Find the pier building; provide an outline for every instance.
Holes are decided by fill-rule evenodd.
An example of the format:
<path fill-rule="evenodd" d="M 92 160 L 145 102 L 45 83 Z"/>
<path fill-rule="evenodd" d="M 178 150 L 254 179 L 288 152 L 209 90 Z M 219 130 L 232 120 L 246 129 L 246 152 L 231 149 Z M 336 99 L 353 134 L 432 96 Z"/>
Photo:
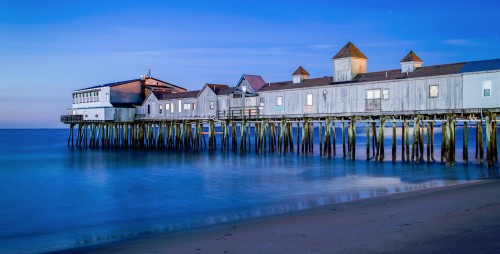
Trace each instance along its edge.
<path fill-rule="evenodd" d="M 145 75 L 140 79 L 114 83 L 73 91 L 73 104 L 67 115 L 61 117 L 61 121 L 70 125 L 71 129 L 77 124 L 83 129 L 81 135 L 86 135 L 87 128 L 96 128 L 95 135 L 105 135 L 101 131 L 117 132 L 117 144 L 169 147 L 169 139 L 173 142 L 170 147 L 199 147 L 202 139 L 207 135 L 209 139 L 209 147 L 215 148 L 216 140 L 215 135 L 220 135 L 223 149 L 228 149 L 230 139 L 235 150 L 240 142 L 240 151 L 245 151 L 250 138 L 249 131 L 254 130 L 256 151 L 276 150 L 293 152 L 293 141 L 292 124 L 296 125 L 297 153 L 309 153 L 313 148 L 314 129 L 319 130 L 321 154 L 332 154 L 331 143 L 335 144 L 334 132 L 336 126 L 347 133 L 347 152 L 343 138 L 343 152 L 346 157 L 355 158 L 355 145 L 356 126 L 365 123 L 368 137 L 372 136 L 373 159 L 383 160 L 383 127 L 391 122 L 394 129 L 401 126 L 403 133 L 403 160 L 423 161 L 424 138 L 427 134 L 427 161 L 434 160 L 433 147 L 433 137 L 434 123 L 439 123 L 446 135 L 442 143 L 442 159 L 454 164 L 454 136 L 456 123 L 460 123 L 467 131 L 467 124 L 486 125 L 486 153 L 490 164 L 497 160 L 496 129 L 497 114 L 500 109 L 500 59 L 454 63 L 426 66 L 421 58 L 413 51 L 402 57 L 400 69 L 367 72 L 368 58 L 350 41 L 332 57 L 332 76 L 311 77 L 306 68 L 299 66 L 291 75 L 290 80 L 281 82 L 267 82 L 259 75 L 242 75 L 234 87 L 223 84 L 204 84 L 200 90 L 191 91 Z M 483 146 L 482 128 L 476 128 L 478 143 Z M 408 152 L 411 141 L 412 149 L 411 160 Z M 484 150 L 478 154 L 482 162 Z M 209 132 L 204 131 L 203 126 L 209 126 Z M 216 126 L 220 129 L 220 133 L 215 132 Z M 393 147 L 396 142 L 394 134 Z"/>

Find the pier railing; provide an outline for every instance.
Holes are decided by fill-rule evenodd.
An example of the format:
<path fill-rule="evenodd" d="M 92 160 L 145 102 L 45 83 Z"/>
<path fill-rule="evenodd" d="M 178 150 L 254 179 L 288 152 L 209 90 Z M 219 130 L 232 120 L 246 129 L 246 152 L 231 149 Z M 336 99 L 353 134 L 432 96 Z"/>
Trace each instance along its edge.
<path fill-rule="evenodd" d="M 260 116 L 258 107 L 245 107 L 244 109 L 241 107 L 233 107 L 235 108 L 231 108 L 228 110 L 222 110 L 218 111 L 218 118 L 221 119 L 242 119 L 243 117 L 247 119 L 256 119 Z"/>

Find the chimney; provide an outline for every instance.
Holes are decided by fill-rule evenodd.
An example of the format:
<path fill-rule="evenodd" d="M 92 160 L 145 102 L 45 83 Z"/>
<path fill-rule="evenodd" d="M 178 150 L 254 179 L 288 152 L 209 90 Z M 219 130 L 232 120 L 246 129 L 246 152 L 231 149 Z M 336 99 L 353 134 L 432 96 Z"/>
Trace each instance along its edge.
<path fill-rule="evenodd" d="M 366 62 L 368 58 L 351 42 L 349 42 L 332 58 L 333 66 L 333 82 L 337 82 L 350 81 L 357 75 L 361 73 L 366 73 Z"/>
<path fill-rule="evenodd" d="M 293 82 L 294 84 L 298 84 L 302 82 L 304 80 L 309 78 L 310 74 L 301 66 L 299 66 L 297 70 L 292 74 Z"/>
<path fill-rule="evenodd" d="M 403 73 L 407 73 L 412 72 L 417 68 L 421 67 L 423 62 L 413 51 L 410 51 L 401 61 L 401 72 Z"/>

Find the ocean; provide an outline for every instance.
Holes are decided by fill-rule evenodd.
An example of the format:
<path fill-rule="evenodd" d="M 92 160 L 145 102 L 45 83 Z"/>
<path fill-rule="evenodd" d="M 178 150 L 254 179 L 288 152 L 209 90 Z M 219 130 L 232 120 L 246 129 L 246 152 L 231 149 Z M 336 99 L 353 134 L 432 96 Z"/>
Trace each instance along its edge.
<path fill-rule="evenodd" d="M 66 146 L 68 129 L 0 130 L 0 253 L 34 253 L 54 251 L 100 244 L 142 236 L 173 233 L 221 223 L 289 213 L 319 206 L 368 198 L 421 189 L 438 187 L 482 179 L 498 177 L 498 167 L 488 169 L 474 160 L 474 128 L 469 129 L 469 150 L 470 162 L 467 166 L 461 161 L 462 129 L 457 129 L 456 155 L 457 161 L 456 166 L 447 166 L 439 162 L 440 132 L 436 130 L 434 155 L 436 162 L 415 164 L 402 162 L 399 153 L 396 162 L 391 162 L 391 129 L 387 128 L 386 133 L 385 162 L 366 161 L 364 128 L 357 131 L 357 159 L 353 161 L 342 158 L 340 131 L 337 130 L 337 156 L 320 157 L 316 146 L 314 156 L 305 156 L 293 154 L 282 155 L 270 153 L 259 155 L 252 151 L 242 155 L 237 152 L 188 151 L 117 149 L 80 149 Z M 401 152 L 400 145 L 396 148 Z"/>

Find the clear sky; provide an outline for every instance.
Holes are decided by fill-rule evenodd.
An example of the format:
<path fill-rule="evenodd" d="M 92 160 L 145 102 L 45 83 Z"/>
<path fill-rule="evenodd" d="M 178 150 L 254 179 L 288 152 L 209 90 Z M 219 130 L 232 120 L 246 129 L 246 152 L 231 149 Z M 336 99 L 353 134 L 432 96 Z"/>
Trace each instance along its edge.
<path fill-rule="evenodd" d="M 476 60 L 500 58 L 500 3 L 496 1 L 359 1 L 136 1 L 121 0 L 111 1 L 74 1 L 70 0 L 50 1 L 0 1 L 0 128 L 41 128 L 64 127 L 59 121 L 59 115 L 66 113 L 71 104 L 71 90 L 111 82 L 139 78 L 151 66 L 153 76 L 191 90 L 200 89 L 205 82 L 222 83 L 234 86 L 242 74 L 256 74 L 271 82 L 289 80 L 293 71 L 301 64 L 313 77 L 332 76 L 331 58 L 347 41 L 352 41 L 368 58 L 368 72 L 400 68 L 399 61 L 412 49 L 427 65 Z"/>

